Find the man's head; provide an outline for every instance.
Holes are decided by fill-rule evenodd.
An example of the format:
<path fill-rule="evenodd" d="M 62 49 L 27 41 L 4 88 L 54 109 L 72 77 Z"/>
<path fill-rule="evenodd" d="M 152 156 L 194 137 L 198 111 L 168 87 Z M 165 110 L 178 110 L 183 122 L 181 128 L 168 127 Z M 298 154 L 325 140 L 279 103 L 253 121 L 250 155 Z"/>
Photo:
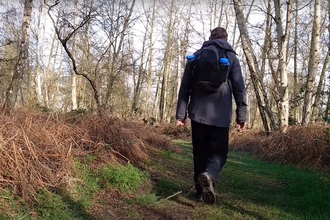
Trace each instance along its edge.
<path fill-rule="evenodd" d="M 226 29 L 225 29 L 221 27 L 218 27 L 214 28 L 212 31 L 211 29 L 211 33 L 209 39 L 209 40 L 222 39 L 228 40 L 227 39 L 228 37 Z"/>

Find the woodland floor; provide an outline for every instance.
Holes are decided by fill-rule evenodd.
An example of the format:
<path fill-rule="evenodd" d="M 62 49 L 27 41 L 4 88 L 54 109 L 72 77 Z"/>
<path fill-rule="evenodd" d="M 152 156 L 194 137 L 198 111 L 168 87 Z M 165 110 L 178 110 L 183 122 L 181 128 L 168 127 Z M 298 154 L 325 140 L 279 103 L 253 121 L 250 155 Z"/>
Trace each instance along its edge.
<path fill-rule="evenodd" d="M 142 186 L 141 190 L 130 195 L 120 193 L 110 190 L 98 196 L 89 210 L 92 219 L 171 219 L 175 220 L 184 219 L 256 219 L 264 220 L 283 219 L 316 219 L 325 220 L 330 218 L 330 192 L 324 193 L 309 187 L 312 194 L 321 199 L 307 201 L 310 195 L 304 191 L 312 184 L 324 190 L 330 190 L 330 173 L 318 172 L 311 174 L 307 171 L 284 165 L 278 165 L 260 161 L 249 153 L 232 151 L 229 155 L 228 161 L 216 186 L 217 202 L 213 205 L 207 205 L 188 196 L 193 192 L 192 177 L 192 158 L 190 142 L 179 141 L 178 149 L 171 151 L 159 149 L 150 149 L 150 155 L 152 159 L 149 163 L 141 166 L 140 168 L 151 174 L 152 188 Z M 141 195 L 146 195 L 150 193 L 155 193 L 158 200 L 147 205 L 138 202 Z M 295 188 L 301 192 L 292 191 L 291 188 Z M 295 202 L 306 203 L 300 206 Z M 298 181 L 302 182 L 295 185 Z"/>
<path fill-rule="evenodd" d="M 189 127 L 180 128 L 173 125 L 152 125 L 114 118 L 101 119 L 95 116 L 81 115 L 59 115 L 29 111 L 23 111 L 11 116 L 0 115 L 0 219 L 101 219 L 238 219 L 289 219 L 321 219 L 330 219 L 330 132 L 328 125 L 323 124 L 306 127 L 292 125 L 286 134 L 277 133 L 267 136 L 261 131 L 249 129 L 243 132 L 230 131 L 230 151 L 227 163 L 216 185 L 217 201 L 215 205 L 208 205 L 190 198 L 193 188 L 192 148 Z M 134 169 L 129 169 L 115 179 L 107 173 L 114 164 L 125 166 L 133 165 Z M 132 190 L 119 190 L 123 184 L 139 184 Z M 140 183 L 139 172 L 144 173 L 145 178 Z M 103 167 L 109 169 L 102 172 Z"/>

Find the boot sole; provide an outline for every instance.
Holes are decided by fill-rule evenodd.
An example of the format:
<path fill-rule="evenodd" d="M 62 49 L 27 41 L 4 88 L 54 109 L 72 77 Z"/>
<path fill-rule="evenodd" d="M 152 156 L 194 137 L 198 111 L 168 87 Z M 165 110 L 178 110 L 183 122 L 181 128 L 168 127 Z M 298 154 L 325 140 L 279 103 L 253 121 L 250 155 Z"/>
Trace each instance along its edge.
<path fill-rule="evenodd" d="M 203 174 L 201 174 L 198 179 L 200 185 L 203 189 L 202 196 L 203 201 L 208 204 L 214 204 L 216 201 L 216 195 L 215 195 L 212 181 L 207 175 Z"/>

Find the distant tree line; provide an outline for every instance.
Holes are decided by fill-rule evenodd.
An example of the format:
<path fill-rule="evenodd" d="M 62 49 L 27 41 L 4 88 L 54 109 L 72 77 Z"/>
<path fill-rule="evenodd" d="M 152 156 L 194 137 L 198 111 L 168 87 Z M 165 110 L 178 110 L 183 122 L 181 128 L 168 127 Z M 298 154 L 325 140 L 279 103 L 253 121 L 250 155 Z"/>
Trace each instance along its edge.
<path fill-rule="evenodd" d="M 249 128 L 263 128 L 267 131 L 280 130 L 285 132 L 288 126 L 294 124 L 308 125 L 314 123 L 329 121 L 330 115 L 329 59 L 330 51 L 330 5 L 329 0 L 270 0 L 266 1 L 234 0 L 230 1 L 220 0 L 138 0 L 119 0 L 111 1 L 103 0 L 81 1 L 46 0 L 42 1 L 26 0 L 22 2 L 0 2 L 0 86 L 2 110 L 7 113 L 11 113 L 18 107 L 29 107 L 58 112 L 85 111 L 97 114 L 109 114 L 120 117 L 150 120 L 167 123 L 174 120 L 178 89 L 180 84 L 187 55 L 200 48 L 202 42 L 208 39 L 209 31 L 217 26 L 225 27 L 229 34 L 229 41 L 237 53 L 242 66 L 248 91 Z"/>

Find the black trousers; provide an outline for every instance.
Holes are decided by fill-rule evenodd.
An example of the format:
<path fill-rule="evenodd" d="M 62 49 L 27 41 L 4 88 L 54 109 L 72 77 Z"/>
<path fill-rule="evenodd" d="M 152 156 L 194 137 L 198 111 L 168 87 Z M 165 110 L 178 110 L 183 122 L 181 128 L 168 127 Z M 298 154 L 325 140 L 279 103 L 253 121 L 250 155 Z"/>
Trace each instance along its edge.
<path fill-rule="evenodd" d="M 221 171 L 227 160 L 228 149 L 229 139 L 229 128 L 225 128 L 213 126 L 202 124 L 191 120 L 192 134 L 194 169 L 194 179 L 196 186 L 196 192 L 199 193 L 201 192 L 201 188 L 198 184 L 198 178 L 201 173 L 206 172 L 210 174 L 214 181 L 216 181 Z"/>

